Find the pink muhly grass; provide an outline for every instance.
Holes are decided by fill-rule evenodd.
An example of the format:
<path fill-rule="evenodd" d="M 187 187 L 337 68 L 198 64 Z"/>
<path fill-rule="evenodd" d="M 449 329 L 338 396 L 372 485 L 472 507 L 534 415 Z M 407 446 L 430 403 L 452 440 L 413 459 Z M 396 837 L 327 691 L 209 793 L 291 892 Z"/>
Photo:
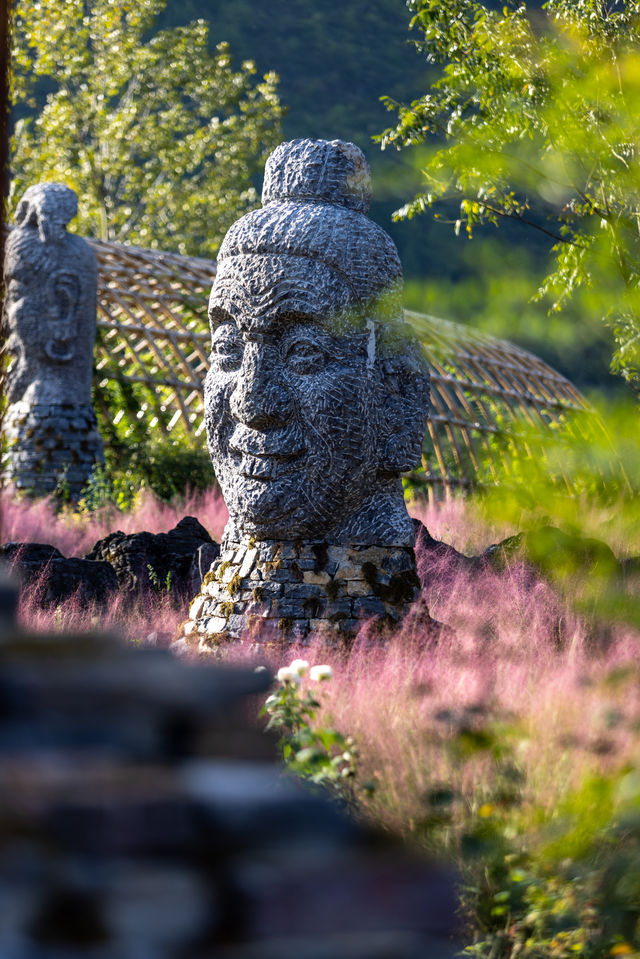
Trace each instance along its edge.
<path fill-rule="evenodd" d="M 455 644 L 429 648 L 415 636 L 408 639 L 400 634 L 386 648 L 357 648 L 348 659 L 320 647 L 293 650 L 290 657 L 302 656 L 312 663 L 327 662 L 334 668 L 334 678 L 317 689 L 322 705 L 318 721 L 354 738 L 360 754 L 360 782 L 371 781 L 377 786 L 371 798 L 362 800 L 369 815 L 386 827 L 409 836 L 428 813 L 424 798 L 430 790 L 445 785 L 455 788 L 468 806 L 477 808 L 490 794 L 495 778 L 484 753 L 461 765 L 453 748 L 456 730 L 463 726 L 503 730 L 513 747 L 513 760 L 523 775 L 522 799 L 548 815 L 566 793 L 587 775 L 620 766 L 637 752 L 640 737 L 634 729 L 640 717 L 636 692 L 630 688 L 622 695 L 602 682 L 615 665 L 637 662 L 640 640 L 623 633 L 615 647 L 596 663 L 582 650 L 554 651 L 547 660 L 537 660 L 535 647 L 515 662 L 511 656 L 476 648 L 475 655 L 461 656 Z M 623 716 L 617 729 L 608 728 L 614 709 Z"/>
<path fill-rule="evenodd" d="M 186 608 L 174 602 L 170 594 L 160 595 L 150 592 L 134 599 L 123 593 L 117 594 L 104 606 L 88 601 L 76 593 L 54 606 L 43 604 L 44 578 L 40 577 L 21 592 L 18 607 L 17 619 L 19 627 L 28 630 L 54 632 L 94 632 L 98 630 L 117 634 L 126 642 L 152 642 L 159 641 L 164 645 L 175 635 L 179 624 L 186 617 Z"/>
<path fill-rule="evenodd" d="M 495 731 L 513 751 L 512 761 L 523 775 L 522 801 L 549 815 L 558 801 L 587 775 L 619 767 L 638 751 L 640 708 L 637 680 L 640 636 L 627 627 L 612 627 L 601 644 L 594 626 L 579 619 L 550 586 L 516 563 L 505 573 L 460 571 L 443 560 L 433 564 L 425 592 L 432 616 L 456 630 L 436 640 L 423 626 L 407 624 L 384 645 L 358 640 L 348 657 L 317 642 L 291 650 L 270 665 L 276 668 L 298 657 L 333 666 L 334 678 L 317 689 L 323 705 L 318 721 L 354 738 L 360 753 L 360 780 L 377 784 L 372 797 L 361 799 L 370 816 L 388 828 L 410 836 L 427 814 L 425 795 L 444 783 L 462 794 L 466 809 L 477 808 L 495 785 L 496 772 L 486 752 L 461 763 L 455 751 L 455 734 L 464 726 Z M 634 672 L 622 690 L 606 681 L 606 676 L 627 666 Z"/>
<path fill-rule="evenodd" d="M 438 640 L 418 620 L 410 621 L 384 644 L 367 641 L 367 629 L 348 656 L 318 639 L 285 651 L 268 649 L 258 655 L 248 641 L 228 648 L 227 661 L 277 668 L 298 657 L 333 666 L 334 678 L 317 688 L 322 704 L 318 721 L 354 738 L 359 750 L 360 778 L 377 784 L 373 797 L 361 799 L 370 816 L 388 828 L 410 836 L 425 815 L 425 794 L 442 783 L 460 790 L 467 808 L 476 807 L 490 791 L 495 771 L 484 754 L 462 764 L 451 748 L 456 732 L 464 723 L 497 730 L 513 750 L 512 760 L 523 773 L 522 801 L 548 813 L 586 774 L 619 767 L 639 749 L 640 697 L 638 679 L 640 636 L 628 627 L 611 627 L 602 635 L 595 624 L 579 618 L 559 592 L 520 563 L 512 563 L 505 572 L 461 567 L 454 557 L 429 552 L 416 558 L 425 583 L 423 594 L 432 617 L 452 628 Z M 126 532 L 170 530 L 183 515 L 194 515 L 218 539 L 227 516 L 223 503 L 211 492 L 166 505 L 145 494 L 131 513 L 55 514 L 49 503 L 5 500 L 5 540 L 38 541 L 58 546 L 65 555 L 82 555 L 100 537 L 118 528 Z M 136 602 L 118 596 L 105 612 L 73 597 L 53 609 L 43 609 L 38 584 L 22 593 L 19 620 L 27 628 L 82 631 L 93 629 L 116 631 L 131 641 L 143 641 L 152 632 L 173 636 L 188 604 L 176 609 L 171 597 L 151 593 Z M 477 553 L 500 538 L 461 500 L 419 512 L 432 534 L 466 553 Z M 605 678 L 628 667 L 633 679 L 616 685 Z"/>
<path fill-rule="evenodd" d="M 24 497 L 17 497 L 7 490 L 1 493 L 2 533 L 4 542 L 33 542 L 44 543 L 57 547 L 65 557 L 84 556 L 97 541 L 118 530 L 128 534 L 145 530 L 152 533 L 168 532 L 186 515 L 194 515 L 215 539 L 219 540 L 228 516 L 223 500 L 215 489 L 203 491 L 192 491 L 167 503 L 159 499 L 150 491 L 142 491 L 134 507 L 130 512 L 122 512 L 114 506 L 104 507 L 93 512 L 79 513 L 64 510 L 57 512 L 52 497 L 30 500 Z"/>

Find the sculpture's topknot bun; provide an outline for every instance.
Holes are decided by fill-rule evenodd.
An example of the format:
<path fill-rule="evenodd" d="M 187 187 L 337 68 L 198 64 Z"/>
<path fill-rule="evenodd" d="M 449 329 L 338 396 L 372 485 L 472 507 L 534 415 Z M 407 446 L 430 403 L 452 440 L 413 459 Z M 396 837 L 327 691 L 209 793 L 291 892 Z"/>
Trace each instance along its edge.
<path fill-rule="evenodd" d="M 267 159 L 263 191 L 263 206 L 244 215 L 230 227 L 218 252 L 218 262 L 236 256 L 275 254 L 302 257 L 321 263 L 338 272 L 351 284 L 355 300 L 365 302 L 385 296 L 385 302 L 396 316 L 402 316 L 402 268 L 396 247 L 386 232 L 366 215 L 371 195 L 369 167 L 363 153 L 354 144 L 336 140 L 299 139 L 279 145 Z"/>
<path fill-rule="evenodd" d="M 338 140 L 331 141 L 308 139 L 298 139 L 278 145 L 267 160 L 262 195 L 263 206 L 273 202 L 294 201 L 304 201 L 340 206 L 366 214 L 369 208 L 371 197 L 370 169 L 363 153 L 355 144 Z"/>

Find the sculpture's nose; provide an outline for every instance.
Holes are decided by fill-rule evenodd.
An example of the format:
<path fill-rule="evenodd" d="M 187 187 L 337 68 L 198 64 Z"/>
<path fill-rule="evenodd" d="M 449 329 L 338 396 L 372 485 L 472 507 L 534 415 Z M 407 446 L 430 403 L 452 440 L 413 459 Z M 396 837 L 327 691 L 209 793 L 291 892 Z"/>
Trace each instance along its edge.
<path fill-rule="evenodd" d="M 230 397 L 230 407 L 233 417 L 238 421 L 255 429 L 265 429 L 283 426 L 289 421 L 293 412 L 293 398 L 285 383 L 279 377 L 275 357 L 270 356 L 271 351 L 265 349 L 261 343 L 248 342 L 245 347 L 242 365 L 236 386 Z"/>

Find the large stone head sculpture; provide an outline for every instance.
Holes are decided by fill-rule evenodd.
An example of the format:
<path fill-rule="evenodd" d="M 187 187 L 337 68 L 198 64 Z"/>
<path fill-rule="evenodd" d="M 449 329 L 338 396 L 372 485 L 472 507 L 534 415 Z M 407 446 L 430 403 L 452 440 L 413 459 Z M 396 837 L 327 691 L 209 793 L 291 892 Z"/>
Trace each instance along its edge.
<path fill-rule="evenodd" d="M 267 161 L 261 208 L 242 217 L 227 233 L 219 254 L 217 276 L 211 293 L 209 313 L 212 331 L 211 365 L 205 388 L 206 423 L 212 461 L 228 507 L 231 531 L 265 540 L 325 539 L 338 543 L 412 544 L 413 529 L 404 505 L 400 474 L 419 463 L 429 394 L 427 365 L 403 321 L 401 264 L 395 246 L 386 233 L 366 216 L 370 199 L 370 178 L 367 162 L 358 147 L 341 141 L 298 140 L 280 145 Z"/>
<path fill-rule="evenodd" d="M 8 398 L 11 403 L 21 400 L 30 404 L 90 404 L 91 375 L 96 323 L 96 292 L 97 270 L 94 253 L 84 240 L 67 232 L 66 225 L 77 213 L 77 197 L 70 188 L 58 183 L 43 183 L 27 189 L 17 208 L 14 227 L 7 240 L 4 270 L 6 291 L 4 311 L 8 334 L 7 346 L 12 359 L 8 385 Z"/>

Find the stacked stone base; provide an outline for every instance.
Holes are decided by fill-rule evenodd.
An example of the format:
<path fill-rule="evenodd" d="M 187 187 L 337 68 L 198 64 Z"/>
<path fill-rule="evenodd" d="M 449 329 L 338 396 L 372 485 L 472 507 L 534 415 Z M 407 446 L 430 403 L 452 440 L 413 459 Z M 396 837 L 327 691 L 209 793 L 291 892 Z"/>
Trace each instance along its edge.
<path fill-rule="evenodd" d="M 418 595 L 420 584 L 417 576 L 414 551 L 412 547 L 346 546 L 319 540 L 302 542 L 256 541 L 249 538 L 237 543 L 224 538 L 220 554 L 203 580 L 201 591 L 190 604 L 189 617 L 182 625 L 176 646 L 206 652 L 246 636 L 259 645 L 307 641 L 316 636 L 336 644 L 348 644 L 366 621 L 374 619 L 381 627 L 397 625 Z"/>
<path fill-rule="evenodd" d="M 64 403 L 30 405 L 22 401 L 8 406 L 4 422 L 4 434 L 8 449 L 5 466 L 5 478 L 18 489 L 36 495 L 43 495 L 59 490 L 65 490 L 72 500 L 79 496 L 95 465 L 104 461 L 103 447 L 94 410 L 90 405 L 76 406 Z"/>

